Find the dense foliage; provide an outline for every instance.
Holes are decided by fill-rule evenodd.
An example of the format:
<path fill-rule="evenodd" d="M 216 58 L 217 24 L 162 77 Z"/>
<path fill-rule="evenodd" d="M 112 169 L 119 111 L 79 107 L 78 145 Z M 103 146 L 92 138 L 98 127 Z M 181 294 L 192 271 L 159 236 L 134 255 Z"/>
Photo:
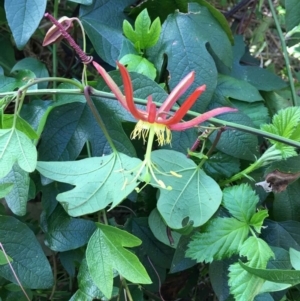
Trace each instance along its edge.
<path fill-rule="evenodd" d="M 131 0 L 5 0 L 0 3 L 1 48 L 0 63 L 0 195 L 3 200 L 0 210 L 0 300 L 135 300 L 211 300 L 264 301 L 299 300 L 300 296 L 300 154 L 300 99 L 297 92 L 299 75 L 296 68 L 299 42 L 300 8 L 299 0 L 263 1 L 148 0 L 141 3 Z"/>

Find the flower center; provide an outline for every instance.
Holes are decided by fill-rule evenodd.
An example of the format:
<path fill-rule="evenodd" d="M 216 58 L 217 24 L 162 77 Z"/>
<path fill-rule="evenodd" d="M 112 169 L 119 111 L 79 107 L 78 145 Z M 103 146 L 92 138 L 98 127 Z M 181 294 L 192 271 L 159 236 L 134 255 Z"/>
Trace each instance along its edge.
<path fill-rule="evenodd" d="M 145 143 L 149 133 L 149 131 L 154 131 L 156 136 L 157 136 L 157 139 L 159 146 L 163 146 L 165 144 L 170 144 L 171 142 L 172 135 L 170 130 L 166 125 L 158 123 L 150 123 L 146 121 L 140 120 L 139 120 L 136 125 L 130 137 L 131 139 L 135 139 L 136 137 L 140 139 L 142 136 L 144 143 Z"/>

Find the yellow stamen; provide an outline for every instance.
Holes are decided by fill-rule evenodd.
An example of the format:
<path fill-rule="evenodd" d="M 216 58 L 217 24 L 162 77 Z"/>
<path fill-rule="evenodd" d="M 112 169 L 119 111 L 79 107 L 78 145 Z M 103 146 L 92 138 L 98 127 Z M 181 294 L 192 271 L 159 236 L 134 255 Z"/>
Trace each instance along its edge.
<path fill-rule="evenodd" d="M 151 123 L 141 120 L 139 120 L 136 125 L 130 137 L 132 139 L 139 138 L 139 140 L 142 136 L 144 143 L 146 143 L 146 139 L 149 133 L 150 129 L 153 129 L 157 137 L 157 141 L 159 145 L 159 146 L 163 146 L 165 144 L 171 144 L 172 134 L 170 130 L 166 125 L 158 123 Z"/>

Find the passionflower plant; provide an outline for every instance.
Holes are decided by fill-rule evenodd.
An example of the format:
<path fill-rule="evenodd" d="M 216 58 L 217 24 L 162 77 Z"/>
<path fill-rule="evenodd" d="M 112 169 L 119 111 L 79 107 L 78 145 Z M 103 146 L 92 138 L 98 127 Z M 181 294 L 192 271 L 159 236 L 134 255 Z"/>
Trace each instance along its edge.
<path fill-rule="evenodd" d="M 147 185 L 153 179 L 158 186 L 165 189 L 172 189 L 172 187 L 167 187 L 162 180 L 158 179 L 157 175 L 161 174 L 169 176 L 181 177 L 182 176 L 173 171 L 166 173 L 160 171 L 155 164 L 152 163 L 151 158 L 152 145 L 156 134 L 159 145 L 170 144 L 172 136 L 171 131 L 180 131 L 197 126 L 210 118 L 223 113 L 236 111 L 236 109 L 226 107 L 214 109 L 196 117 L 188 121 L 182 121 L 182 119 L 193 105 L 201 94 L 205 91 L 206 87 L 205 85 L 198 87 L 194 91 L 174 114 L 170 111 L 175 103 L 186 91 L 190 87 L 194 80 L 195 72 L 191 72 L 181 80 L 181 81 L 169 95 L 158 109 L 150 95 L 148 98 L 146 110 L 142 110 L 136 107 L 133 97 L 133 89 L 130 76 L 126 68 L 122 64 L 117 63 L 123 81 L 124 89 L 124 95 L 117 85 L 104 68 L 97 63 L 93 62 L 94 66 L 101 75 L 122 106 L 127 110 L 137 119 L 137 123 L 131 135 L 131 139 L 143 137 L 144 143 L 148 137 L 147 148 L 144 161 L 136 168 L 131 172 L 135 172 L 136 176 L 134 180 L 139 179 Z"/>
<path fill-rule="evenodd" d="M 142 137 L 145 142 L 149 132 L 153 131 L 157 135 L 158 145 L 171 144 L 171 131 L 182 131 L 194 127 L 215 116 L 224 113 L 236 111 L 236 109 L 227 107 L 217 108 L 200 115 L 188 121 L 182 121 L 182 119 L 193 105 L 201 94 L 205 91 L 207 85 L 203 85 L 195 89 L 195 90 L 186 100 L 182 105 L 174 114 L 170 111 L 175 103 L 186 91 L 194 81 L 195 73 L 194 71 L 191 72 L 181 80 L 181 81 L 169 95 L 161 106 L 157 108 L 151 96 L 149 95 L 146 110 L 141 110 L 136 107 L 133 98 L 133 90 L 130 76 L 126 68 L 121 63 L 116 63 L 120 71 L 124 86 L 124 96 L 119 88 L 103 67 L 93 61 L 94 66 L 101 75 L 109 87 L 125 109 L 129 111 L 138 121 L 131 135 L 132 139 Z"/>

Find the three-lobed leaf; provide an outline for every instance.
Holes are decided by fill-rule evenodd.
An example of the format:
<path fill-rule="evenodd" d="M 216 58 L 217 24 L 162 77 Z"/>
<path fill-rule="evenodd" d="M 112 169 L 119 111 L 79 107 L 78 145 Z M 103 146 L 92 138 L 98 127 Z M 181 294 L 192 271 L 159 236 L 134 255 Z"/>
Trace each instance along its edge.
<path fill-rule="evenodd" d="M 98 228 L 94 233 L 89 241 L 86 253 L 87 263 L 90 274 L 94 282 L 107 298 L 110 298 L 112 294 L 113 282 L 113 268 L 123 277 L 132 282 L 137 283 L 150 284 L 151 280 L 146 271 L 136 256 L 125 248 L 128 247 L 132 248 L 141 244 L 141 240 L 129 233 L 111 226 L 101 224 L 97 224 Z"/>
<path fill-rule="evenodd" d="M 191 258 L 197 260 L 197 262 L 211 262 L 214 260 L 219 260 L 223 258 L 228 257 L 238 252 L 242 245 L 244 241 L 247 237 L 249 232 L 249 227 L 245 223 L 238 220 L 234 218 L 215 218 L 208 222 L 203 229 L 202 233 L 197 233 L 193 236 L 193 240 L 189 243 L 188 248 L 186 255 Z"/>
<path fill-rule="evenodd" d="M 58 194 L 57 199 L 63 206 L 70 216 L 79 216 L 90 213 L 96 212 L 103 209 L 110 204 L 114 208 L 135 189 L 138 183 L 131 171 L 139 166 L 140 160 L 136 158 L 131 158 L 121 153 L 117 154 L 113 154 L 106 156 L 89 158 L 72 162 L 38 162 L 37 169 L 41 174 L 48 178 L 58 181 L 70 184 L 76 186 L 72 190 Z"/>
<path fill-rule="evenodd" d="M 6 176 L 11 169 L 14 164 L 17 162 L 21 169 L 27 172 L 33 172 L 35 169 L 37 161 L 37 152 L 35 147 L 28 137 L 20 131 L 16 129 L 1 129 L 0 132 L 0 178 Z"/>
<path fill-rule="evenodd" d="M 135 30 L 127 20 L 124 20 L 123 25 L 123 30 L 126 37 L 135 45 L 137 49 L 146 49 L 151 47 L 155 45 L 159 38 L 161 30 L 161 25 L 160 20 L 158 17 L 154 20 L 152 24 L 147 9 L 143 9 L 137 17 L 135 21 Z"/>

